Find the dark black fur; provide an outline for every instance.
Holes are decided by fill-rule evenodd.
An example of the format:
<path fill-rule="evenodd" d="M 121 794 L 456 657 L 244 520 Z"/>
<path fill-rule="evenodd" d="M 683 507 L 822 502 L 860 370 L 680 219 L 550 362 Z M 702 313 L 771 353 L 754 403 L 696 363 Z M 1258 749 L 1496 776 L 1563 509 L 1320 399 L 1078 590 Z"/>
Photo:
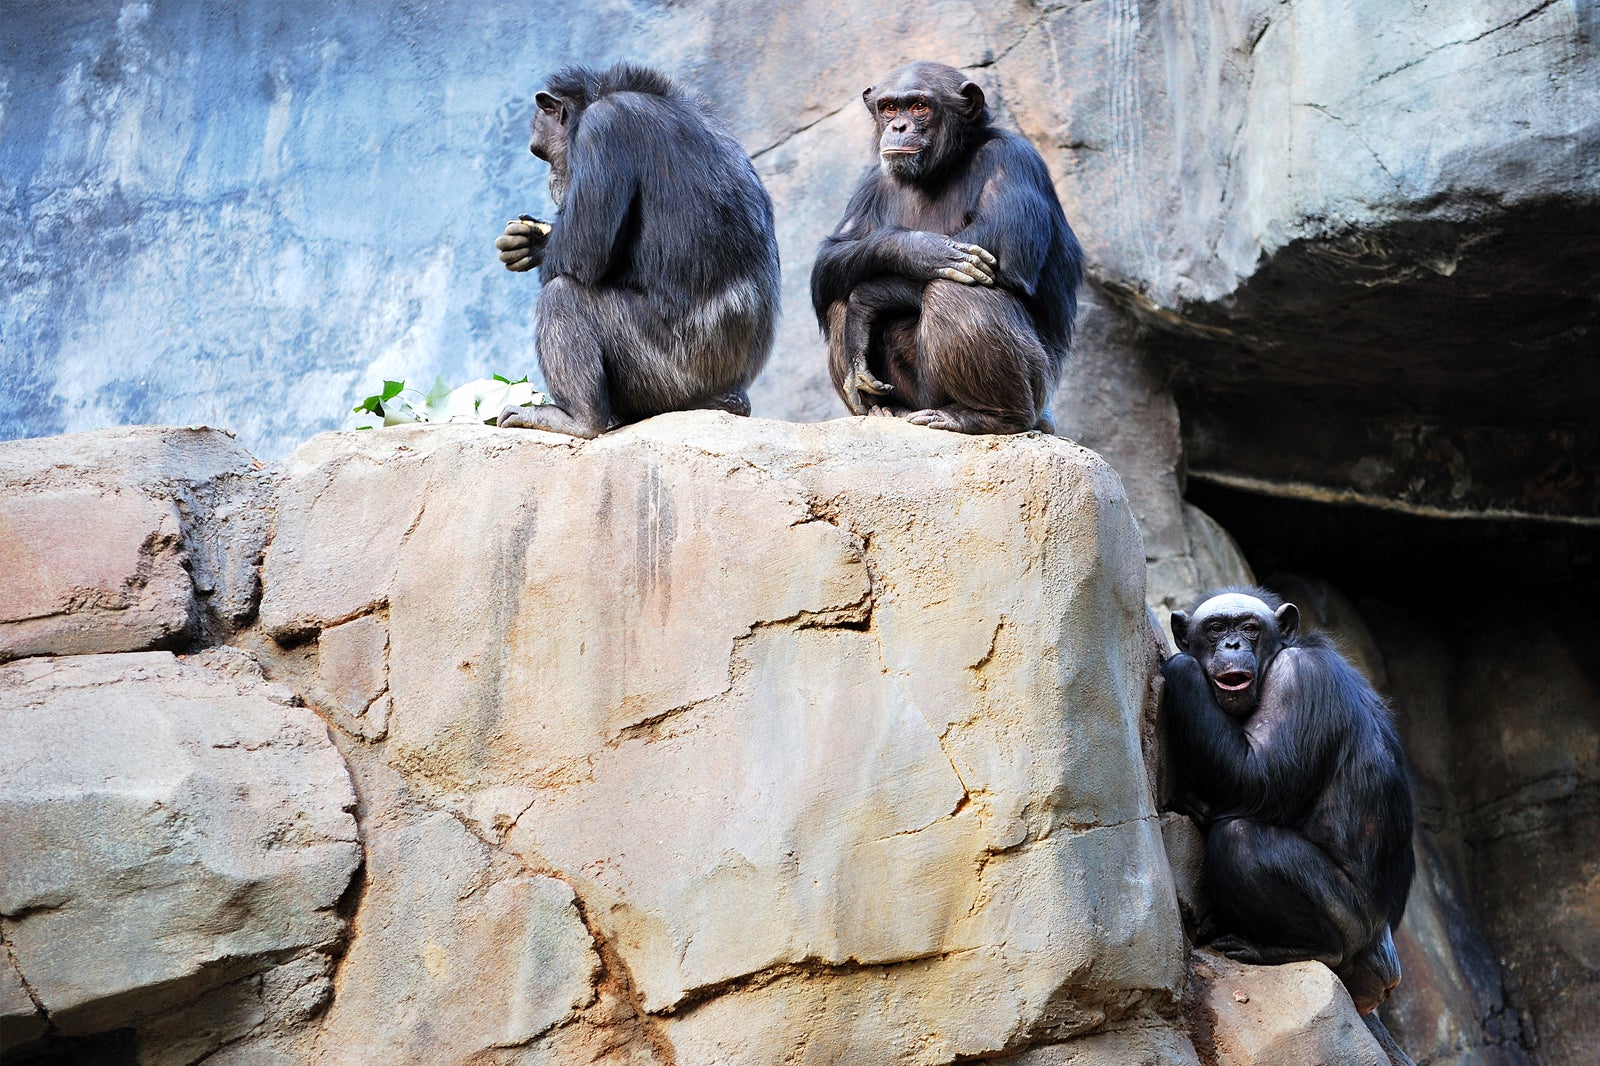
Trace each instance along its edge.
<path fill-rule="evenodd" d="M 530 149 L 551 163 L 551 187 L 560 209 L 541 248 L 522 238 L 519 270 L 537 262 L 540 272 L 537 342 L 540 365 L 556 407 L 509 408 L 500 424 L 550 429 L 587 437 L 665 411 L 707 407 L 749 413 L 747 389 L 769 357 L 778 314 L 780 277 L 771 201 L 743 149 L 698 100 L 657 71 L 621 63 L 603 72 L 572 66 L 555 74 L 542 94 Z"/>
<path fill-rule="evenodd" d="M 880 161 L 863 176 L 837 229 L 820 246 L 812 276 L 812 303 L 829 346 L 830 372 L 843 400 L 853 412 L 882 411 L 941 428 L 978 433 L 1051 429 L 1048 407 L 1071 343 L 1083 258 L 1040 155 L 1024 137 L 993 126 L 981 90 L 950 66 L 917 62 L 863 94 L 876 122 Z M 962 263 L 993 273 L 992 283 L 964 284 L 940 272 L 941 268 L 966 269 Z M 883 113 L 885 101 L 926 101 L 926 117 Z M 993 255 L 992 269 L 961 250 L 972 245 Z M 899 145 L 922 148 L 913 157 L 894 153 Z"/>
<path fill-rule="evenodd" d="M 1414 870 L 1412 799 L 1397 736 L 1386 703 L 1321 633 L 1301 633 L 1293 607 L 1261 589 L 1227 589 L 1205 596 L 1191 613 L 1174 612 L 1172 629 L 1181 651 L 1166 662 L 1164 708 L 1172 759 L 1206 835 L 1207 876 L 1221 936 L 1213 946 L 1242 961 L 1265 963 L 1318 959 L 1338 972 L 1364 1014 L 1383 1000 L 1400 976 L 1391 934 L 1402 918 Z M 1261 603 L 1253 636 L 1213 609 L 1209 601 L 1226 592 L 1253 597 Z M 1248 672 L 1255 676 L 1248 689 L 1220 689 L 1217 678 L 1237 686 Z"/>

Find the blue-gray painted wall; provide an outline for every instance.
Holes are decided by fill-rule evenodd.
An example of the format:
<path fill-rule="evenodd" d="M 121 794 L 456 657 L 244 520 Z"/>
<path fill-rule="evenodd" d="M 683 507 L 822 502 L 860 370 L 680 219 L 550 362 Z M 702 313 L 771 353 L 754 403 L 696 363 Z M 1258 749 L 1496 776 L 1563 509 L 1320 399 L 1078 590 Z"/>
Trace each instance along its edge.
<path fill-rule="evenodd" d="M 455 383 L 491 372 L 535 372 L 529 329 L 536 281 L 500 270 L 491 244 L 506 219 L 524 211 L 549 216 L 544 167 L 526 152 L 527 121 L 539 76 L 576 56 L 601 63 L 635 51 L 661 10 L 649 4 L 231 2 L 0 2 L 0 440 L 135 422 L 209 423 L 234 429 L 259 455 L 281 455 L 313 432 L 338 425 L 351 404 L 386 376 L 429 383 L 437 372 Z"/>

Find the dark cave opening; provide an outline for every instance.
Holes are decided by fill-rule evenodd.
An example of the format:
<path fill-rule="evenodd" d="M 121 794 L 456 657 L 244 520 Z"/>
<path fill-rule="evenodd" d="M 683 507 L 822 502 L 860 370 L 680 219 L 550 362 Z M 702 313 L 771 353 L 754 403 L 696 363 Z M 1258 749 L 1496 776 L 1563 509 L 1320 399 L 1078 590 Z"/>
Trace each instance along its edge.
<path fill-rule="evenodd" d="M 1338 504 L 1246 492 L 1193 475 L 1189 480 L 1186 498 L 1221 523 L 1233 535 L 1263 582 L 1275 573 L 1288 572 L 1322 577 L 1354 600 L 1374 599 L 1415 604 L 1422 599 L 1468 611 L 1485 601 L 1593 600 L 1600 591 L 1600 524 L 1526 519 L 1441 518 L 1352 504 Z"/>

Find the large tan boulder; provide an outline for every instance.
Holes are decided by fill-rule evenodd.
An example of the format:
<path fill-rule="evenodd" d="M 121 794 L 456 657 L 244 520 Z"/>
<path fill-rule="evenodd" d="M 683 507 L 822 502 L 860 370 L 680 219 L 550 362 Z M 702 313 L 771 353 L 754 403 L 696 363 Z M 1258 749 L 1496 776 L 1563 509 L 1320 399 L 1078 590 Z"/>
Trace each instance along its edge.
<path fill-rule="evenodd" d="M 264 575 L 262 656 L 338 723 L 364 795 L 373 796 L 367 893 L 319 1055 L 342 1062 L 376 1039 L 394 1062 L 453 1062 L 515 1043 L 538 1061 L 564 1062 L 604 1041 L 678 1063 L 942 1061 L 1005 1053 L 1136 1022 L 1187 1048 L 1174 1018 L 1185 974 L 1182 931 L 1141 749 L 1157 652 L 1142 599 L 1143 549 L 1118 479 L 1095 455 L 1057 437 L 967 438 L 874 419 L 800 426 L 697 412 L 660 418 L 590 441 L 457 425 L 323 436 L 288 462 Z M 529 984 L 502 965 L 530 945 L 559 944 L 545 956 L 565 979 Z M 387 730 L 370 729 L 353 706 L 383 704 Z M 439 944 L 448 973 L 429 964 L 426 943 Z M 480 1024 L 462 1003 L 498 1004 Z M 382 1033 L 346 1038 L 381 1017 Z M 417 806 L 454 817 L 393 814 Z"/>
<path fill-rule="evenodd" d="M 215 429 L 140 426 L 0 444 L 0 662 L 30 655 L 103 653 L 178 646 L 197 636 L 211 636 L 249 618 L 257 590 L 255 567 L 265 535 L 264 515 L 248 501 L 257 480 L 254 459 L 230 434 Z"/>
<path fill-rule="evenodd" d="M 27 1003 L 8 988 L 3 995 L 6 1043 L 32 1038 L 42 1015 L 62 1034 L 94 1033 L 140 1023 L 247 977 L 259 1002 L 263 974 L 315 955 L 299 984 L 326 982 L 325 965 L 347 928 L 337 907 L 360 861 L 350 777 L 321 720 L 263 680 L 239 653 L 218 649 L 184 661 L 164 652 L 26 659 L 0 668 L 0 906 L 8 957 L 25 988 Z"/>

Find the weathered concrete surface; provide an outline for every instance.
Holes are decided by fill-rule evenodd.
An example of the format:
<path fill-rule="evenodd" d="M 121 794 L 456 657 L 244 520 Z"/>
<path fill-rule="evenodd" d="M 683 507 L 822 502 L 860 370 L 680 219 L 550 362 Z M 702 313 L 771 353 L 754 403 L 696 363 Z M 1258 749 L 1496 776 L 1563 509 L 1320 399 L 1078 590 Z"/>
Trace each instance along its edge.
<path fill-rule="evenodd" d="M 339 716 L 363 792 L 452 814 L 390 825 L 373 810 L 367 896 L 319 1054 L 353 1046 L 435 1062 L 512 1044 L 556 1057 L 623 1023 L 678 1063 L 877 1060 L 938 1063 L 1064 1039 L 1123 1019 L 1170 1031 L 1184 971 L 1182 936 L 1141 748 L 1157 651 L 1141 596 L 1144 553 L 1120 482 L 1093 454 L 1055 437 L 958 438 L 873 419 L 800 426 L 700 413 L 663 417 L 590 442 L 464 426 L 320 436 L 288 462 L 264 573 L 263 630 L 285 642 L 258 646 L 284 680 L 356 676 L 350 647 L 383 648 L 378 636 L 329 640 L 358 623 L 387 628 L 387 674 L 351 686 L 364 697 L 386 687 L 388 733 L 381 742 Z M 424 1004 L 453 1002 L 503 966 L 466 961 L 498 958 L 528 934 L 468 932 L 457 898 L 556 878 L 577 902 L 541 911 L 571 930 L 578 973 L 584 926 L 606 964 L 588 972 L 589 999 L 536 988 L 525 1007 L 489 1010 L 490 1028 L 462 1017 L 447 1038 Z M 386 855 L 394 833 L 453 838 L 476 855 L 461 888 L 412 882 Z M 428 970 L 426 949 L 389 931 L 404 926 L 443 946 L 451 976 Z M 357 1035 L 384 1003 L 406 1004 L 379 1034 Z M 505 1017 L 544 1019 L 507 1031 Z M 606 988 L 633 1005 L 620 1014 Z"/>
<path fill-rule="evenodd" d="M 115 1029 L 192 1001 L 206 991 L 304 956 L 335 953 L 346 925 L 336 908 L 360 859 L 350 778 L 320 719 L 263 682 L 257 669 L 239 653 L 216 650 L 182 661 L 165 652 L 27 659 L 0 668 L 0 919 L 10 963 L 55 1031 L 68 1035 Z M 16 996 L 6 993 L 8 1023 Z"/>
<path fill-rule="evenodd" d="M 229 433 L 203 428 L 136 427 L 79 434 L 61 439 L 0 442 L 0 661 L 38 654 L 83 654 L 178 646 L 202 634 L 222 631 L 253 613 L 257 582 L 255 568 L 265 533 L 262 517 L 242 500 L 254 479 L 253 459 Z"/>

